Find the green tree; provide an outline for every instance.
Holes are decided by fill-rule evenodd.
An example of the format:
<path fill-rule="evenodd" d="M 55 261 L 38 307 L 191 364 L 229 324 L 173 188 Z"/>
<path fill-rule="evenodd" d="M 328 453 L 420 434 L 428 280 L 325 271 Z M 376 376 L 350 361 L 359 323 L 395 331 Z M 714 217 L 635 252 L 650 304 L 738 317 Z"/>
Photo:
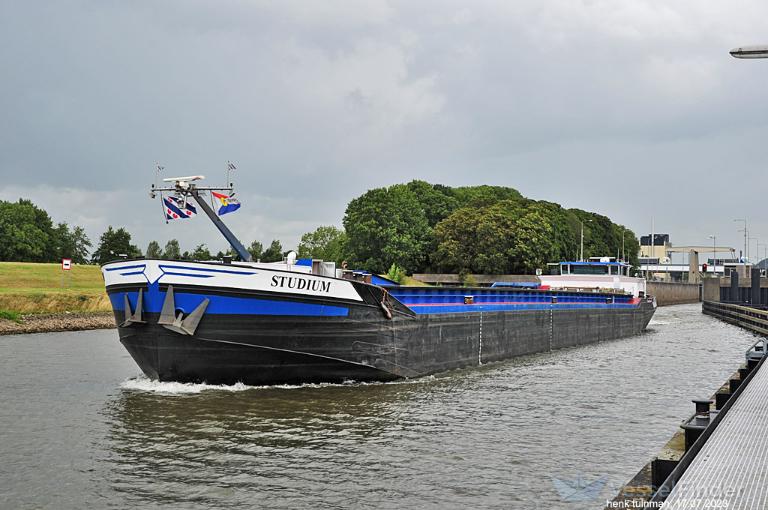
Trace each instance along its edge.
<path fill-rule="evenodd" d="M 69 243 L 70 231 L 67 222 L 63 222 L 58 224 L 53 228 L 50 240 L 52 256 L 57 259 L 62 258 L 69 258 Z"/>
<path fill-rule="evenodd" d="M 437 243 L 436 261 L 441 269 L 462 274 L 471 273 L 497 274 L 520 273 L 531 273 L 544 266 L 555 255 L 556 247 L 553 237 L 554 229 L 540 207 L 527 207 L 517 200 L 505 200 L 486 207 L 466 207 L 458 210 L 437 225 L 435 232 Z"/>
<path fill-rule="evenodd" d="M 211 260 L 212 256 L 205 244 L 199 244 L 195 249 L 191 255 L 192 260 L 202 261 Z"/>
<path fill-rule="evenodd" d="M 263 253 L 261 258 L 262 262 L 278 262 L 283 260 L 283 249 L 281 244 L 279 240 L 273 240 L 270 245 Z"/>
<path fill-rule="evenodd" d="M 158 259 L 162 258 L 162 252 L 158 242 L 153 240 L 148 245 L 146 252 L 146 257 L 149 259 Z"/>
<path fill-rule="evenodd" d="M 637 263 L 638 244 L 635 234 L 602 215 L 577 209 L 565 209 L 554 203 L 527 199 L 513 188 L 488 185 L 453 188 L 415 180 L 408 183 L 371 190 L 350 202 L 345 213 L 344 225 L 347 236 L 346 256 L 353 265 L 381 273 L 395 264 L 414 272 L 429 270 L 455 271 L 461 273 L 530 272 L 546 268 L 546 263 L 578 259 L 582 226 L 584 233 L 584 256 L 620 256 L 623 233 L 625 254 L 633 264 Z M 300 248 L 301 257 L 312 252 L 312 237 L 305 237 Z"/>
<path fill-rule="evenodd" d="M 334 226 L 320 226 L 315 231 L 306 233 L 302 237 L 298 249 L 298 258 L 306 258 L 321 259 L 327 261 L 333 261 L 340 263 L 345 257 L 346 235 L 344 231 Z"/>
<path fill-rule="evenodd" d="M 497 186 L 482 185 L 475 186 L 452 188 L 452 194 L 457 200 L 459 206 L 463 207 L 468 206 L 481 207 L 491 205 L 504 200 L 518 201 L 522 201 L 526 200 L 518 191 L 512 188 Z"/>
<path fill-rule="evenodd" d="M 83 264 L 87 263 L 89 253 L 92 243 L 86 234 L 84 229 L 79 226 L 75 226 L 70 235 L 68 247 L 70 248 L 71 257 L 76 264 Z"/>
<path fill-rule="evenodd" d="M 578 221 L 573 214 L 559 205 L 554 203 L 543 201 L 530 201 L 525 203 L 525 207 L 536 211 L 548 221 L 553 229 L 552 236 L 553 250 L 551 254 L 552 259 L 547 262 L 557 262 L 565 260 L 575 260 L 579 246 L 578 239 Z M 540 269 L 546 269 L 546 266 Z"/>
<path fill-rule="evenodd" d="M 22 261 L 41 262 L 54 261 L 58 255 L 61 246 L 56 242 L 56 236 L 51 219 L 45 211 L 37 207 L 30 200 L 20 199 L 16 203 L 0 201 L 0 260 L 7 261 Z"/>
<path fill-rule="evenodd" d="M 177 260 L 181 259 L 181 252 L 179 242 L 175 239 L 170 239 L 166 244 L 163 254 L 163 258 L 169 260 Z"/>
<path fill-rule="evenodd" d="M 221 260 L 226 256 L 232 257 L 234 261 L 238 256 L 236 252 L 231 248 L 229 248 L 226 252 L 219 250 L 213 259 Z M 254 261 L 256 260 L 255 258 Z"/>
<path fill-rule="evenodd" d="M 110 225 L 107 230 L 101 235 L 98 247 L 94 252 L 91 259 L 95 263 L 102 264 L 117 259 L 123 255 L 129 258 L 135 258 L 141 256 L 141 252 L 135 245 L 131 244 L 131 236 L 126 229 L 122 228 L 115 229 Z"/>
<path fill-rule="evenodd" d="M 434 227 L 437 223 L 448 216 L 459 206 L 459 202 L 452 192 L 451 188 L 441 185 L 433 185 L 424 181 L 414 180 L 406 184 L 407 189 L 415 195 L 423 210 L 428 221 L 430 227 Z"/>
<path fill-rule="evenodd" d="M 387 278 L 399 284 L 402 284 L 406 276 L 406 272 L 400 267 L 397 264 L 393 263 L 389 269 L 386 275 Z"/>
<path fill-rule="evenodd" d="M 617 242 L 621 243 L 623 233 L 623 248 L 619 245 L 619 250 L 623 249 L 623 252 L 627 262 L 638 268 L 639 266 L 639 257 L 640 247 L 639 240 L 632 230 L 628 229 L 622 225 L 615 225 L 618 231 L 616 235 Z"/>
<path fill-rule="evenodd" d="M 256 261 L 262 259 L 263 252 L 264 252 L 262 243 L 254 240 L 248 249 L 253 261 Z"/>
<path fill-rule="evenodd" d="M 639 241 L 633 232 L 625 227 L 614 223 L 605 216 L 590 212 L 577 209 L 569 209 L 569 213 L 573 214 L 575 219 L 573 227 L 578 244 L 580 237 L 581 221 L 584 226 L 584 257 L 621 257 L 622 247 L 622 233 L 624 238 L 624 252 L 629 263 L 638 266 Z"/>
<path fill-rule="evenodd" d="M 350 202 L 347 208 L 343 222 L 347 235 L 347 250 L 352 263 L 374 272 L 384 273 L 394 262 L 412 272 L 422 271 L 428 261 L 428 250 L 432 240 L 432 230 L 424 210 L 415 194 L 406 185 L 395 185 L 388 188 L 379 188 L 371 190 Z"/>
<path fill-rule="evenodd" d="M 54 260 L 58 260 L 62 258 L 71 258 L 74 263 L 80 264 L 84 264 L 88 262 L 88 256 L 91 243 L 82 227 L 77 226 L 70 230 L 69 226 L 65 223 L 59 223 L 54 230 L 53 243 L 55 247 Z"/>

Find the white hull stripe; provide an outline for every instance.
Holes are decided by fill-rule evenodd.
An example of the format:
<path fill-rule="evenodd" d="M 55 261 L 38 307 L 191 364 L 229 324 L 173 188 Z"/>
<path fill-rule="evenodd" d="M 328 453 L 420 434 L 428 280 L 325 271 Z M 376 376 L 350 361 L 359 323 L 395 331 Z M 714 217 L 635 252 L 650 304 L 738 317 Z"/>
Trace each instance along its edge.
<path fill-rule="evenodd" d="M 225 268 L 209 264 L 147 260 L 139 263 L 135 261 L 108 264 L 101 269 L 107 286 L 133 284 L 153 284 L 157 283 L 177 285 L 192 285 L 217 289 L 235 289 L 325 297 L 358 301 L 363 301 L 351 283 L 343 280 L 297 272 L 276 271 L 263 268 L 254 269 L 234 266 Z"/>

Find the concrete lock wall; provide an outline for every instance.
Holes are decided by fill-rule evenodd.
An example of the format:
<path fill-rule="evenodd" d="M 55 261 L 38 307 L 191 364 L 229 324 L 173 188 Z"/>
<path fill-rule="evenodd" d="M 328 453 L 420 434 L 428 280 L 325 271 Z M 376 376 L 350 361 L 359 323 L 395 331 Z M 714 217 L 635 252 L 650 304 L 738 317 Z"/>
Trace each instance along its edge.
<path fill-rule="evenodd" d="M 758 285 L 757 281 L 749 277 L 739 277 L 735 283 L 738 287 L 730 288 L 734 283 L 730 278 L 708 278 L 703 280 L 703 291 L 702 296 L 704 301 L 717 302 L 733 302 L 768 305 L 768 278 L 763 277 L 759 279 L 760 296 L 753 300 L 752 296 Z"/>
<path fill-rule="evenodd" d="M 648 294 L 655 296 L 659 306 L 699 302 L 701 300 L 700 285 L 692 283 L 660 282 L 647 282 L 647 288 Z"/>
<path fill-rule="evenodd" d="M 731 280 L 722 278 L 708 278 L 703 280 L 702 285 L 703 283 L 702 299 L 705 301 L 716 302 L 720 302 L 720 291 L 721 285 L 728 286 L 730 281 Z"/>

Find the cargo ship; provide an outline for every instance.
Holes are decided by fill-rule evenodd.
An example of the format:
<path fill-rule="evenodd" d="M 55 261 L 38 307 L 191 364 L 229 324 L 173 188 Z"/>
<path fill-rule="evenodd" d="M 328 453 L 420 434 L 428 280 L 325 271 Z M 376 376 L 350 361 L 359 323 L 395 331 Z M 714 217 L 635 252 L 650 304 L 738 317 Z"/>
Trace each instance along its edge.
<path fill-rule="evenodd" d="M 201 197 L 202 189 L 190 182 L 196 177 L 174 178 L 171 190 L 196 200 L 244 260 L 235 262 L 228 258 L 220 261 L 121 260 L 104 264 L 102 271 L 117 323 L 120 340 L 146 376 L 162 381 L 260 385 L 358 381 L 383 381 L 418 377 L 443 371 L 501 361 L 516 356 L 638 335 L 645 329 L 657 307 L 654 298 L 646 295 L 644 279 L 630 277 L 627 263 L 609 260 L 560 263 L 557 275 L 544 276 L 528 284 L 499 284 L 492 287 L 405 287 L 362 271 L 338 270 L 333 263 L 297 259 L 291 254 L 281 263 L 251 262 L 247 252 Z"/>

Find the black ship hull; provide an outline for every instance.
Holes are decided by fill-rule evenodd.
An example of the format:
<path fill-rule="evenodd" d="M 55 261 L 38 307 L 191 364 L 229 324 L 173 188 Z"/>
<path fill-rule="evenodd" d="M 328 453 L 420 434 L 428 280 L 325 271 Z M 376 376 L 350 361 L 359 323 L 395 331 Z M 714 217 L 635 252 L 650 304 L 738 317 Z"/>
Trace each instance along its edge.
<path fill-rule="evenodd" d="M 231 316 L 207 316 L 193 336 L 180 335 L 157 324 L 157 317 L 149 314 L 145 325 L 119 328 L 120 340 L 145 374 L 155 380 L 219 384 L 242 383 L 252 385 L 358 381 L 382 381 L 422 376 L 450 369 L 472 367 L 517 356 L 633 336 L 644 331 L 655 310 L 652 303 L 644 302 L 635 309 L 624 310 L 582 309 L 560 310 L 535 310 L 399 317 L 388 320 L 377 310 L 363 310 L 347 318 L 323 318 Z"/>
<path fill-rule="evenodd" d="M 103 267 L 107 291 L 112 303 L 121 341 L 146 376 L 161 381 L 254 385 L 357 381 L 381 381 L 417 377 L 448 370 L 476 366 L 517 356 L 631 336 L 644 331 L 656 308 L 653 299 L 614 293 L 508 289 L 386 288 L 360 282 L 245 265 L 230 265 L 148 260 L 113 263 Z"/>

